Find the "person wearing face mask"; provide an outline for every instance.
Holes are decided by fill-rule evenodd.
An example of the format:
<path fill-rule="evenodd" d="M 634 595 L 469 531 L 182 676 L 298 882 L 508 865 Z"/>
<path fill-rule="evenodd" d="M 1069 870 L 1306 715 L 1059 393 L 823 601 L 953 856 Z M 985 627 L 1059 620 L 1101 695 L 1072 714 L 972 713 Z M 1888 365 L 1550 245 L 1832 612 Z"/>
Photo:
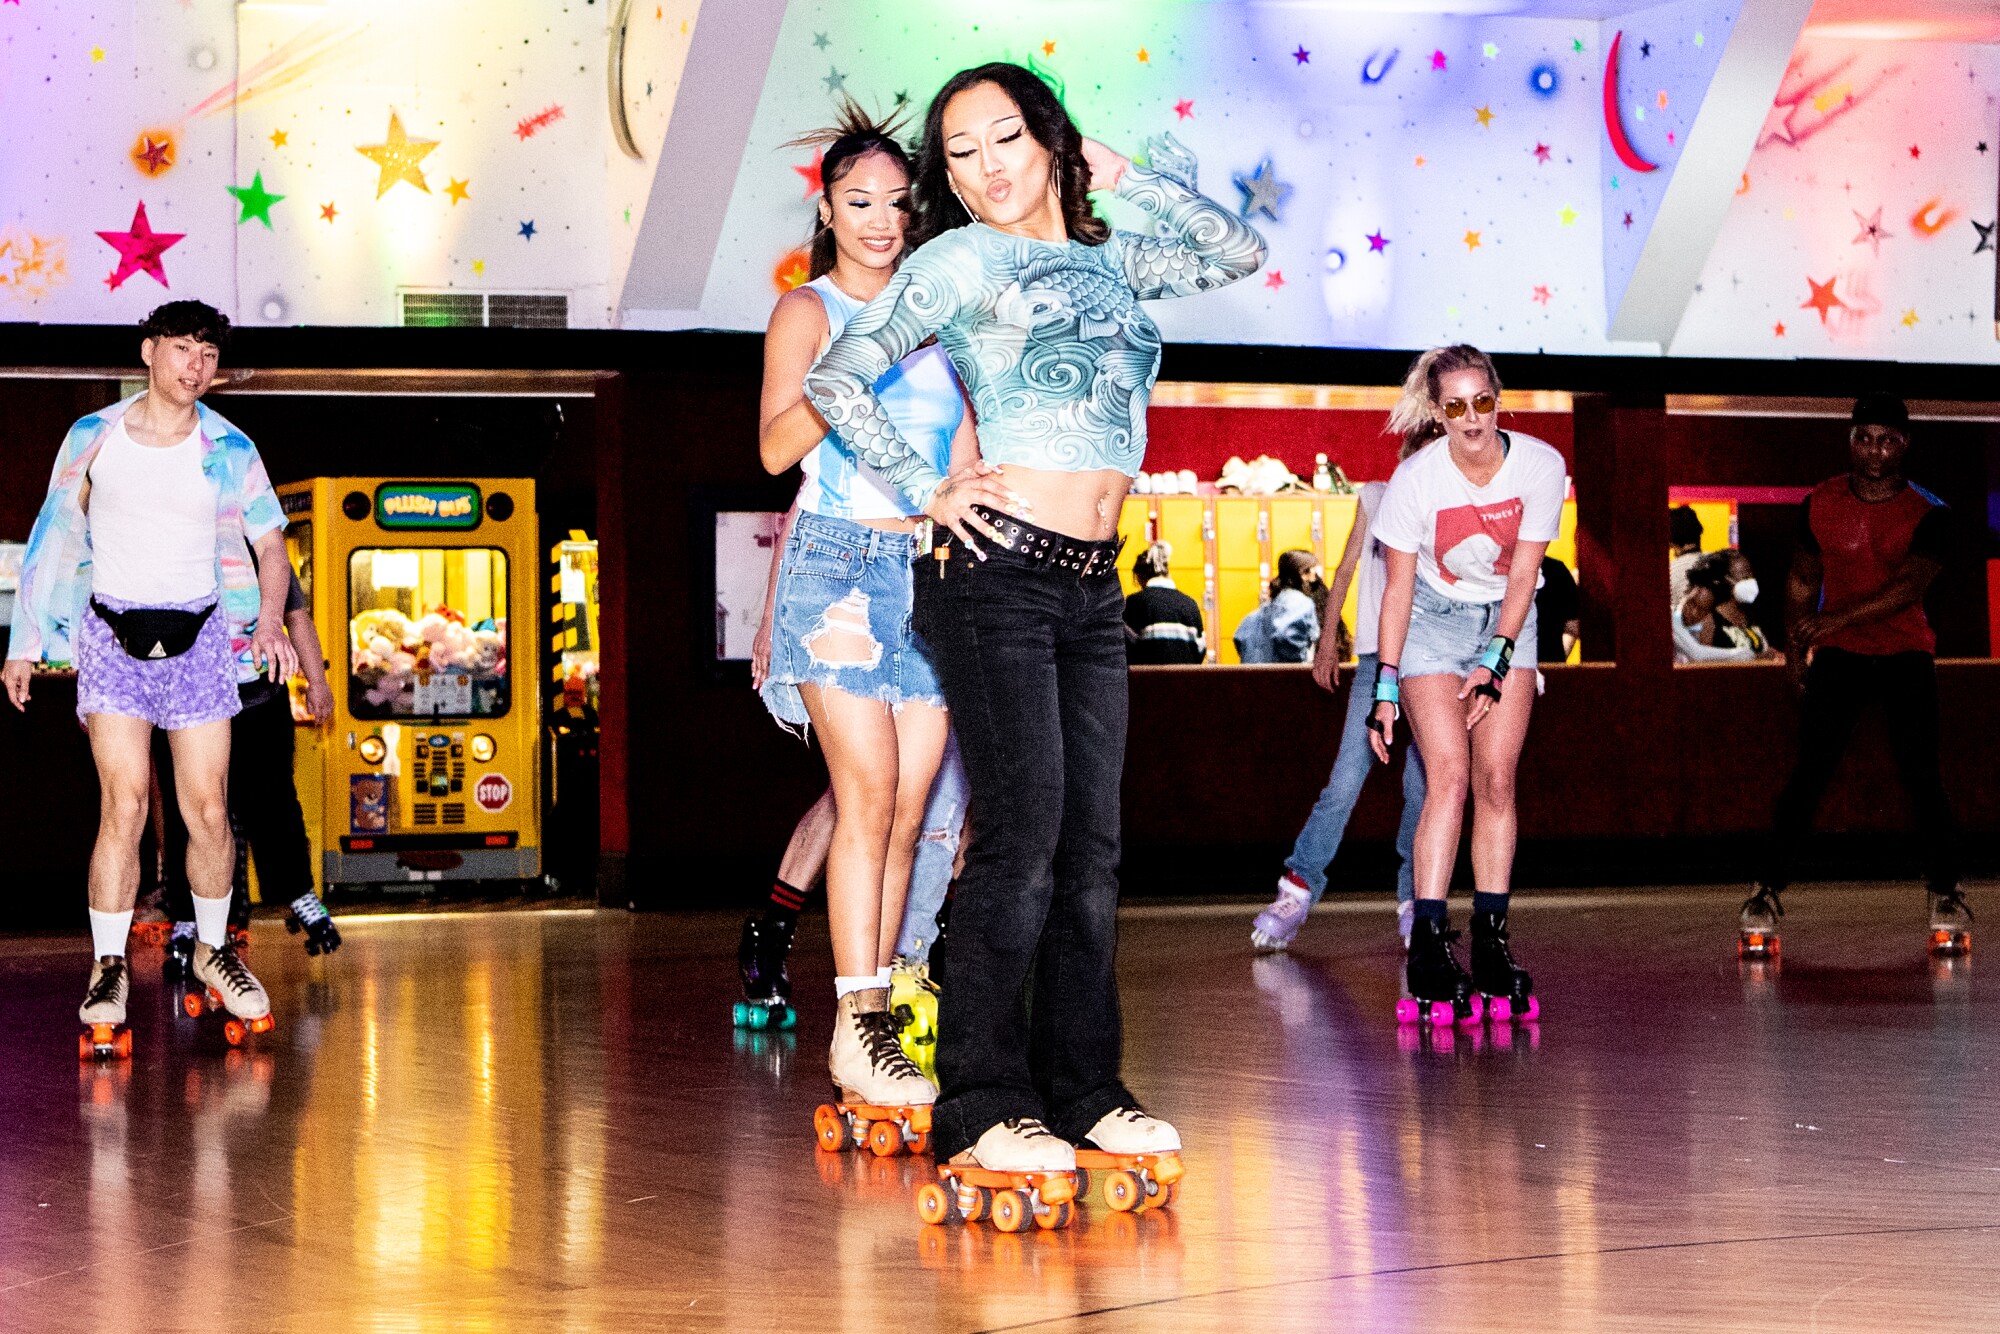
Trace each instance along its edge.
<path fill-rule="evenodd" d="M 1398 466 L 1384 498 L 1375 534 L 1387 549 L 1388 575 L 1382 610 L 1371 746 L 1386 764 L 1395 724 L 1406 711 L 1425 765 L 1427 792 L 1415 843 L 1416 906 L 1406 971 L 1409 996 L 1398 1010 L 1402 1021 L 1477 1022 L 1486 1010 L 1497 1020 L 1537 1018 L 1540 1007 L 1528 973 L 1513 963 L 1507 921 L 1516 837 L 1515 775 L 1535 696 L 1538 672 L 1532 660 L 1513 667 L 1515 643 L 1538 644 L 1535 596 L 1545 549 L 1558 533 L 1567 482 L 1563 456 L 1541 439 L 1498 428 L 1501 382 L 1489 357 L 1474 347 L 1460 345 L 1429 350 L 1414 361 L 1388 425 L 1402 435 L 1431 425 L 1442 436 Z M 1468 794 L 1473 802 L 1472 858 L 1475 880 L 1470 977 L 1453 954 L 1446 901 Z"/>
<path fill-rule="evenodd" d="M 1790 885 L 1793 868 L 1862 710 L 1877 701 L 1887 709 L 1890 747 L 1919 830 L 1929 889 L 1931 948 L 1954 953 L 1968 946 L 1971 915 L 1959 882 L 1958 830 L 1941 774 L 1935 640 L 1922 599 L 1952 552 L 1951 512 L 1937 497 L 1904 477 L 1903 464 L 1910 445 L 1910 418 L 1901 398 L 1879 393 L 1862 396 L 1854 405 L 1849 436 L 1850 471 L 1817 486 L 1803 502 L 1797 547 L 1787 587 L 1788 666 L 1800 690 L 1799 741 L 1794 769 L 1778 800 L 1763 872 L 1739 914 L 1739 958 L 1763 958 L 1777 955 L 1783 891 Z"/>
<path fill-rule="evenodd" d="M 934 1101 L 934 1086 L 900 1046 L 889 1004 L 892 966 L 927 806 L 948 742 L 950 721 L 929 653 L 909 628 L 912 568 L 918 522 L 916 507 L 832 433 L 801 387 L 816 357 L 890 281 L 904 252 L 910 176 L 907 156 L 889 126 L 877 125 L 849 101 L 837 127 L 795 142 L 823 146 L 818 223 L 811 246 L 811 281 L 778 300 L 766 337 L 759 454 L 773 475 L 798 465 L 804 474 L 765 617 L 773 629 L 760 694 L 781 725 L 817 732 L 830 775 L 834 809 L 826 876 L 838 1008 L 828 1070 L 845 1104 L 918 1109 Z M 942 469 L 971 461 L 976 445 L 952 367 L 939 349 L 911 347 L 872 374 L 869 387 L 923 466 Z M 767 1021 L 783 1023 L 790 1004 L 782 966 L 802 896 L 795 891 L 746 924 L 742 952 L 746 1004 L 768 1007 Z"/>
<path fill-rule="evenodd" d="M 1268 599 L 1240 623 L 1233 638 L 1241 660 L 1244 664 L 1309 662 L 1322 633 L 1315 594 L 1323 592 L 1325 585 L 1318 559 L 1308 550 L 1290 550 L 1280 554 Z"/>
<path fill-rule="evenodd" d="M 1676 662 L 1751 661 L 1776 656 L 1761 630 L 1750 621 L 1745 609 L 1756 601 L 1760 591 L 1749 560 L 1734 548 L 1708 553 L 1690 567 L 1687 578 L 1688 593 L 1672 621 Z"/>
<path fill-rule="evenodd" d="M 935 652 L 971 784 L 971 840 L 944 949 L 947 984 L 940 1008 L 934 1143 L 941 1168 L 1066 1173 L 1078 1163 L 1072 1146 L 1116 1154 L 1173 1153 L 1181 1143 L 1174 1126 L 1145 1112 L 1120 1077 L 1122 1039 L 1114 969 L 1120 787 L 1129 705 L 1115 528 L 1123 501 L 1144 460 L 1146 407 L 1159 362 L 1160 334 L 1139 302 L 1215 289 L 1253 273 L 1265 258 L 1262 239 L 1237 216 L 1186 186 L 1186 152 L 1164 136 L 1150 145 L 1148 169 L 1081 135 L 1053 91 L 1028 69 L 997 62 L 953 75 L 931 103 L 919 152 L 915 190 L 922 243 L 881 295 L 847 325 L 806 380 L 811 400 L 851 449 L 934 520 L 935 544 L 917 576 L 916 629 Z M 914 449 L 871 387 L 884 370 L 934 336 L 952 358 L 977 413 L 980 465 L 947 473 Z M 1156 234 L 1114 232 L 1092 211 L 1089 192 L 1109 191 L 1154 219 Z"/>

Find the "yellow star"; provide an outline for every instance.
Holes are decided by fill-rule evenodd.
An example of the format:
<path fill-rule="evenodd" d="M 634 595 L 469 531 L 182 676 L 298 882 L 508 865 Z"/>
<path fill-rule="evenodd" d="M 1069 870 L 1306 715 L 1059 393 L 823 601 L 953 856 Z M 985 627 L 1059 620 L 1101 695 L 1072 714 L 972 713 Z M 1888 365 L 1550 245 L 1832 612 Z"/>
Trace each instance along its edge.
<path fill-rule="evenodd" d="M 1483 106 L 1476 109 L 1475 116 L 1482 128 L 1489 128 L 1494 118 L 1494 113 L 1490 110 L 1490 106 Z"/>
<path fill-rule="evenodd" d="M 1463 239 L 1469 251 L 1480 248 L 1482 241 L 1480 232 L 1468 230 Z"/>
<path fill-rule="evenodd" d="M 106 51 L 100 46 L 93 46 L 89 52 L 89 57 L 92 63 L 100 63 L 106 58 Z"/>
<path fill-rule="evenodd" d="M 1916 311 L 1912 308 L 1905 311 L 1901 321 L 1905 327 L 1913 327 L 1920 321 Z"/>
<path fill-rule="evenodd" d="M 377 164 L 380 170 L 377 196 L 379 200 L 397 182 L 407 182 L 429 194 L 429 188 L 419 165 L 424 157 L 437 146 L 437 142 L 407 138 L 398 114 L 391 109 L 386 143 L 368 146 L 357 146 L 357 151 Z"/>
<path fill-rule="evenodd" d="M 469 180 L 451 179 L 447 187 L 447 193 L 455 207 L 457 203 L 465 201 L 468 197 Z"/>
<path fill-rule="evenodd" d="M 1142 63 L 1150 63 L 1150 57 L 1146 48 L 1141 47 L 1136 54 L 1138 61 Z"/>
<path fill-rule="evenodd" d="M 273 131 L 270 138 L 274 148 L 280 148 L 288 145 L 288 132 L 279 129 Z"/>
<path fill-rule="evenodd" d="M 1419 155 L 1414 160 L 1414 164 L 1416 168 L 1423 168 L 1426 164 L 1427 159 L 1423 156 Z"/>
<path fill-rule="evenodd" d="M 1566 227 L 1574 225 L 1580 215 L 1574 208 L 1566 205 L 1559 214 L 1561 225 Z"/>
<path fill-rule="evenodd" d="M 475 259 L 471 265 L 474 274 L 478 276 L 483 276 L 486 267 L 484 259 Z"/>

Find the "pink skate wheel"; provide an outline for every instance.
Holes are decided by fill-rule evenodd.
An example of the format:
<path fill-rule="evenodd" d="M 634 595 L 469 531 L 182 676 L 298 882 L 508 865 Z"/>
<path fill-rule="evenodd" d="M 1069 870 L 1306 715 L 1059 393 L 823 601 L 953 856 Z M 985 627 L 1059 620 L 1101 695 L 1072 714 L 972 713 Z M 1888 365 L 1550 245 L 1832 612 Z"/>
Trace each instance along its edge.
<path fill-rule="evenodd" d="M 1509 1022 L 1512 1017 L 1512 1007 L 1510 998 L 1502 996 L 1493 998 L 1487 1012 L 1493 1022 L 1503 1024 Z"/>
<path fill-rule="evenodd" d="M 1440 1001 L 1431 1003 L 1429 1011 L 1429 1019 L 1432 1026 L 1440 1029 L 1449 1027 L 1453 1021 L 1453 1008 L 1449 1002 Z"/>
<path fill-rule="evenodd" d="M 1398 1001 L 1396 1008 L 1396 1016 L 1399 1024 L 1409 1025 L 1417 1023 L 1421 1017 L 1418 1004 L 1414 999 L 1405 998 Z"/>
<path fill-rule="evenodd" d="M 1528 999 L 1526 1009 L 1521 1016 L 1524 1022 L 1533 1022 L 1538 1020 L 1540 1012 L 1539 997 L 1531 995 Z"/>
<path fill-rule="evenodd" d="M 1476 1025 L 1482 1022 L 1485 1014 L 1485 1006 L 1483 997 L 1475 992 L 1469 999 L 1469 1011 L 1466 1017 L 1462 1022 L 1468 1026 Z"/>

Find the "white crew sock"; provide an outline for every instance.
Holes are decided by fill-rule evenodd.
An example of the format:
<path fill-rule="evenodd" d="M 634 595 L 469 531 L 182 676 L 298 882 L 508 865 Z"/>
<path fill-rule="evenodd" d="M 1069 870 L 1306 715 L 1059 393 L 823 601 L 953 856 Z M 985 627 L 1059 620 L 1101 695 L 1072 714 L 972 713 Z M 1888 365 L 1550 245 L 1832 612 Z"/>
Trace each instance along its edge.
<path fill-rule="evenodd" d="M 127 942 L 134 913 L 131 909 L 120 912 L 101 912 L 93 908 L 89 912 L 95 956 L 99 958 L 108 956 L 125 957 L 127 950 Z"/>
<path fill-rule="evenodd" d="M 211 948 L 219 948 L 226 942 L 229 911 L 232 898 L 228 895 L 212 899 L 197 895 L 191 895 L 195 917 L 197 939 Z"/>
<path fill-rule="evenodd" d="M 887 989 L 893 986 L 893 966 L 883 966 L 877 970 L 877 986 Z"/>
<path fill-rule="evenodd" d="M 875 974 L 866 975 L 836 976 L 835 980 L 837 1001 L 854 992 L 886 988 L 889 982 Z"/>

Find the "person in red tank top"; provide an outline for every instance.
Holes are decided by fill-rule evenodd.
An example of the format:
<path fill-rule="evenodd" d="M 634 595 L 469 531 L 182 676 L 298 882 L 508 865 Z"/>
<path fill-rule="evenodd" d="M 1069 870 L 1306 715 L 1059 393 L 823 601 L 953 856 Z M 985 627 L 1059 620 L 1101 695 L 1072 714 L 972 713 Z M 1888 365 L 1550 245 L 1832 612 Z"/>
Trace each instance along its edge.
<path fill-rule="evenodd" d="M 1876 393 L 1856 401 L 1850 434 L 1851 471 L 1817 486 L 1802 505 L 1799 541 L 1788 583 L 1788 665 L 1802 691 L 1798 753 L 1794 770 L 1777 803 L 1775 827 L 1762 877 L 1742 909 L 1740 954 L 1748 958 L 1776 954 L 1781 896 L 1862 709 L 1875 700 L 1887 707 L 1892 754 L 1918 823 L 1932 904 L 1932 944 L 1941 951 L 1964 948 L 1971 915 L 1958 884 L 1957 828 L 1941 778 L 1934 636 L 1922 606 L 1924 594 L 1949 557 L 1953 537 L 1949 509 L 1936 497 L 1905 478 L 1902 465 L 1910 443 L 1908 408 L 1898 397 Z"/>

